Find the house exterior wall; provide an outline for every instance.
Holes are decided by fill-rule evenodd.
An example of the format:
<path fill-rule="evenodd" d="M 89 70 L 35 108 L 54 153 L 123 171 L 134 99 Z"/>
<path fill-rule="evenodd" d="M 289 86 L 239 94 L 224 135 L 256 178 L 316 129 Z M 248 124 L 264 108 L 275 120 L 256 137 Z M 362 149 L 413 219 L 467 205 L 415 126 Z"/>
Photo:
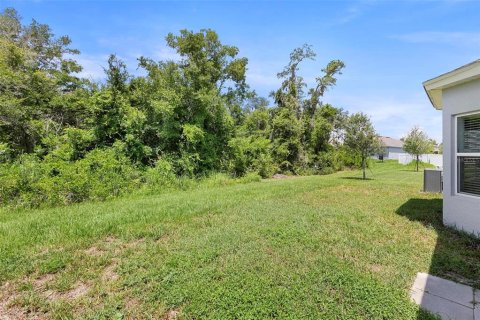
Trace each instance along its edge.
<path fill-rule="evenodd" d="M 397 160 L 399 159 L 399 155 L 404 154 L 405 154 L 405 152 L 402 148 L 398 147 L 387 147 L 386 158 L 389 159 Z"/>
<path fill-rule="evenodd" d="M 480 197 L 464 195 L 456 193 L 456 133 L 455 116 L 473 112 L 480 112 L 480 79 L 459 85 L 443 91 L 443 119 L 444 169 L 443 211 L 443 220 L 446 225 L 449 225 L 480 236 Z"/>

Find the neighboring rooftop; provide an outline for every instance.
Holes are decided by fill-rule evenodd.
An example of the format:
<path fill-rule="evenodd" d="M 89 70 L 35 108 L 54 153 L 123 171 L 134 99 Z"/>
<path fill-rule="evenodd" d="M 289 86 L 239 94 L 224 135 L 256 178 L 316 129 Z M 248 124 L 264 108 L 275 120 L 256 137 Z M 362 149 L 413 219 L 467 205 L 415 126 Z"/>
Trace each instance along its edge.
<path fill-rule="evenodd" d="M 388 137 L 380 136 L 379 138 L 386 147 L 394 147 L 403 148 L 404 143 L 400 140 L 394 139 L 390 137 Z"/>
<path fill-rule="evenodd" d="M 479 59 L 472 62 L 461 67 L 424 82 L 423 85 L 426 92 L 432 104 L 436 109 L 441 110 L 442 108 L 442 90 L 458 85 L 471 80 L 480 79 L 480 59 Z"/>

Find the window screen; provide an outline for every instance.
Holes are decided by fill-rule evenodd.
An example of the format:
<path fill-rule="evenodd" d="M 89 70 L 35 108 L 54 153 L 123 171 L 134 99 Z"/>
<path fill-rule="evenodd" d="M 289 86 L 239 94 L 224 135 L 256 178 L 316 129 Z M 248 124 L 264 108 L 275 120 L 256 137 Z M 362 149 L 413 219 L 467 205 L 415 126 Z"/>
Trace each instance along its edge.
<path fill-rule="evenodd" d="M 457 147 L 457 158 L 458 172 L 457 176 L 458 182 L 458 192 L 467 194 L 480 196 L 480 118 L 480 114 L 458 118 Z"/>
<path fill-rule="evenodd" d="M 458 185 L 459 189 L 458 191 L 462 193 L 466 193 L 474 195 L 480 195 L 480 157 L 459 157 L 458 161 L 459 171 L 458 177 L 459 183 Z"/>
<path fill-rule="evenodd" d="M 473 115 L 475 116 L 470 116 L 458 118 L 458 153 L 480 153 L 480 115 Z"/>

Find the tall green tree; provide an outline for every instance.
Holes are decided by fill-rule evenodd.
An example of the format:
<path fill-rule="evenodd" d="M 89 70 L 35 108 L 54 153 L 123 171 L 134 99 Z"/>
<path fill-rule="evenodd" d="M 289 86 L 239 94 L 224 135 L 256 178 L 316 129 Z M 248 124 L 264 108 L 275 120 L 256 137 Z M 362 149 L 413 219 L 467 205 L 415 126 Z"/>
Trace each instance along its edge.
<path fill-rule="evenodd" d="M 245 81 L 247 58 L 238 58 L 238 48 L 222 44 L 217 34 L 208 28 L 197 32 L 183 30 L 177 35 L 171 33 L 166 38 L 167 44 L 179 54 L 180 62 L 166 61 L 155 62 L 147 58 L 140 58 L 140 66 L 147 71 L 146 79 L 134 81 L 135 91 L 134 104 L 147 113 L 147 124 L 143 141 L 155 150 L 154 154 L 170 154 L 182 160 L 178 162 L 181 171 L 187 171 L 192 174 L 210 170 L 218 170 L 222 165 L 222 161 L 228 158 L 228 142 L 235 132 L 235 122 L 232 114 L 233 104 L 241 103 L 248 93 L 248 87 Z"/>
<path fill-rule="evenodd" d="M 373 126 L 369 118 L 366 114 L 360 112 L 351 115 L 348 119 L 346 123 L 344 135 L 344 144 L 348 147 L 350 151 L 359 156 L 361 161 L 362 174 L 364 181 L 366 178 L 366 166 L 368 157 L 372 155 L 379 148 L 380 142 Z"/>
<path fill-rule="evenodd" d="M 79 78 L 74 75 L 81 70 L 81 66 L 71 57 L 80 52 L 70 47 L 71 41 L 68 36 L 55 37 L 48 25 L 38 23 L 34 20 L 28 25 L 22 27 L 20 15 L 13 9 L 7 8 L 0 15 L 0 142 L 6 143 L 15 154 L 26 153 L 31 153 L 42 144 L 42 138 L 46 136 L 56 136 L 60 135 L 64 127 L 70 125 L 77 125 L 82 123 L 79 116 L 88 112 L 84 103 L 89 91 L 89 83 Z"/>
<path fill-rule="evenodd" d="M 411 129 L 407 135 L 404 140 L 404 145 L 403 149 L 408 153 L 414 157 L 416 162 L 416 171 L 419 172 L 419 167 L 420 155 L 425 154 L 431 152 L 433 148 L 433 144 L 432 142 L 425 132 L 421 130 L 417 125 Z"/>
<path fill-rule="evenodd" d="M 321 124 L 326 122 L 331 126 L 330 131 L 337 128 L 341 125 L 343 116 L 344 115 L 343 111 L 328 105 L 324 108 L 321 99 L 329 88 L 336 85 L 336 76 L 341 75 L 342 70 L 345 66 L 343 62 L 339 60 L 331 60 L 328 64 L 322 71 L 322 76 L 316 78 L 316 87 L 310 89 L 308 99 L 305 99 L 303 103 L 302 117 L 304 125 L 304 133 L 303 138 L 306 144 L 309 144 L 318 153 L 318 137 L 312 137 L 312 135 L 315 131 L 318 132 L 317 126 L 324 126 Z M 330 136 L 325 136 L 326 140 L 322 143 L 328 143 Z M 316 112 L 320 107 L 322 109 L 320 113 Z"/>
<path fill-rule="evenodd" d="M 322 75 L 316 78 L 316 84 L 315 88 L 308 89 L 304 79 L 299 74 L 300 64 L 306 60 L 313 60 L 316 55 L 311 46 L 305 45 L 299 48 L 294 49 L 290 56 L 290 62 L 277 76 L 283 80 L 280 88 L 272 94 L 275 100 L 276 107 L 272 112 L 272 127 L 271 138 L 275 157 L 281 168 L 287 171 L 293 171 L 297 165 L 308 166 L 319 153 L 327 150 L 332 131 L 335 127 L 334 123 L 341 114 L 341 110 L 334 110 L 331 106 L 323 108 L 322 112 L 317 112 L 322 106 L 321 98 L 328 88 L 336 84 L 336 77 L 344 67 L 344 63 L 339 60 L 330 61 L 326 68 L 322 69 Z M 331 110 L 335 114 L 332 118 Z"/>

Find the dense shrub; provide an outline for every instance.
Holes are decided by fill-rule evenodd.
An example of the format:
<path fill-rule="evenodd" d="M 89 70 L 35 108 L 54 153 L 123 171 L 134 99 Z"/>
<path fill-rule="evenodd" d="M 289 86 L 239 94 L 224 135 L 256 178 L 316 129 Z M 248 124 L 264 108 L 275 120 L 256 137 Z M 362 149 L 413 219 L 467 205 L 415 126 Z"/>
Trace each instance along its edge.
<path fill-rule="evenodd" d="M 150 189 L 155 190 L 159 190 L 178 186 L 180 184 L 178 179 L 175 173 L 172 163 L 164 159 L 160 159 L 155 162 L 154 167 L 148 167 L 144 174 L 144 179 L 145 183 Z"/>
<path fill-rule="evenodd" d="M 242 176 L 249 172 L 255 172 L 259 175 L 264 178 L 270 177 L 276 170 L 271 154 L 271 147 L 270 140 L 260 137 L 249 136 L 251 137 L 241 137 L 235 138 L 229 141 L 229 145 L 231 152 L 231 159 L 228 170 L 237 176 Z"/>
<path fill-rule="evenodd" d="M 12 163 L 0 165 L 0 179 L 4 182 L 0 187 L 0 201 L 4 204 L 26 207 L 36 207 L 44 205 L 54 205 L 74 203 L 86 200 L 103 200 L 121 195 L 138 188 L 141 182 L 141 171 L 132 166 L 129 159 L 112 148 L 96 149 L 86 154 L 85 158 L 77 161 L 66 161 L 51 154 L 42 161 L 34 155 L 23 155 Z"/>
<path fill-rule="evenodd" d="M 292 51 L 288 65 L 277 75 L 281 80 L 281 87 L 272 93 L 273 105 L 266 99 L 258 96 L 246 83 L 247 58 L 239 57 L 239 49 L 222 43 L 214 30 L 203 29 L 198 32 L 185 30 L 166 36 L 166 44 L 180 56 L 177 61 L 157 61 L 140 56 L 138 67 L 144 71 L 138 76 L 130 75 L 124 62 L 114 55 L 109 56 L 105 69 L 105 81 L 94 83 L 78 76 L 82 68 L 74 59 L 79 50 L 71 49 L 68 36 L 56 37 L 48 26 L 36 22 L 23 26 L 15 9 L 6 9 L 0 15 L 0 180 L 0 204 L 27 207 L 68 204 L 89 200 L 103 200 L 137 190 L 152 192 L 174 189 L 187 189 L 200 185 L 217 186 L 254 181 L 272 176 L 276 172 L 291 174 L 327 174 L 358 163 L 356 156 L 342 147 L 339 133 L 345 128 L 346 111 L 321 102 L 325 91 L 336 84 L 336 78 L 344 67 L 343 61 L 333 60 L 321 71 L 314 87 L 310 89 L 299 74 L 299 65 L 306 59 L 312 59 L 316 55 L 308 44 Z"/>
<path fill-rule="evenodd" d="M 0 164 L 0 203 L 13 207 L 35 207 L 65 205 L 90 200 L 104 200 L 133 192 L 157 193 L 172 190 L 181 190 L 190 189 L 198 186 L 205 187 L 213 187 L 260 181 L 262 177 L 254 172 L 250 172 L 236 179 L 225 173 L 216 173 L 203 177 L 176 176 L 172 162 L 165 159 L 158 159 L 153 167 L 136 168 L 127 157 L 113 147 L 108 148 L 96 149 L 87 153 L 84 158 L 76 161 L 66 161 L 55 156 L 51 155 L 42 160 L 35 155 L 22 155 L 13 162 Z"/>

